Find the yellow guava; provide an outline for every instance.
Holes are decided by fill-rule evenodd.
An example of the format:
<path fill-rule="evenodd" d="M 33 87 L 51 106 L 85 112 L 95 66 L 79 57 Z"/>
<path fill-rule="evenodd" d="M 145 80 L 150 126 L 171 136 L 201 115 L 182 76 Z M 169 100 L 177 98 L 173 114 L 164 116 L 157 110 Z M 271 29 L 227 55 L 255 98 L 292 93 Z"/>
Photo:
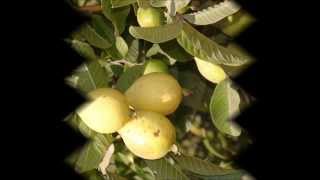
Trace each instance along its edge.
<path fill-rule="evenodd" d="M 102 133 L 111 133 L 115 132 L 121 128 L 125 123 L 129 121 L 130 117 L 130 112 L 128 103 L 124 95 L 118 91 L 114 89 L 108 88 L 102 88 L 91 91 L 88 95 L 90 101 L 79 108 L 77 112 L 82 120 L 88 127 L 97 132 Z"/>
<path fill-rule="evenodd" d="M 122 138 L 127 148 L 134 154 L 139 157 L 152 160 L 161 158 L 167 154 L 171 149 L 176 140 L 176 133 L 175 128 L 171 122 L 163 115 L 159 113 L 148 111 L 137 111 L 131 120 L 121 128 L 118 132 Z"/>
<path fill-rule="evenodd" d="M 125 95 L 130 105 L 134 107 L 135 110 L 144 110 L 157 112 L 166 115 L 173 113 L 178 107 L 182 99 L 182 89 L 176 79 L 167 73 L 155 72 L 148 74 L 144 75 L 137 79 L 125 93 Z"/>

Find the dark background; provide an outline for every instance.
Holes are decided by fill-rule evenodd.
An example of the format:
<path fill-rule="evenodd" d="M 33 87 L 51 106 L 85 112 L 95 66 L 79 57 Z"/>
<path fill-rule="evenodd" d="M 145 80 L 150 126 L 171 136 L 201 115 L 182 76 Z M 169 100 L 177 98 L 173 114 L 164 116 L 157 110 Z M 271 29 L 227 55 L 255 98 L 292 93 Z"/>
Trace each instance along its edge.
<path fill-rule="evenodd" d="M 85 140 L 66 125 L 60 122 L 66 115 L 77 107 L 84 99 L 74 90 L 65 85 L 64 78 L 81 63 L 80 58 L 62 39 L 83 22 L 84 18 L 75 12 L 62 0 L 53 1 L 34 1 L 30 3 L 2 6 L 7 11 L 3 17 L 6 24 L 1 28 L 13 34 L 2 33 L 3 38 L 9 37 L 7 44 L 11 51 L 3 50 L 9 55 L 5 57 L 12 65 L 2 67 L 3 71 L 8 70 L 3 77 L 4 89 L 14 94 L 9 97 L 14 99 L 13 105 L 5 105 L 12 107 L 7 120 L 13 123 L 13 128 L 8 128 L 10 133 L 6 133 L 3 139 L 10 141 L 10 145 L 3 148 L 13 154 L 6 166 L 14 172 L 10 176 L 16 177 L 21 175 L 24 179 L 27 175 L 32 179 L 81 179 L 75 172 L 64 163 L 63 159 L 75 149 L 83 144 Z M 312 25 L 317 24 L 310 20 L 310 16 L 301 18 L 305 11 L 309 11 L 311 4 L 305 5 L 299 3 L 297 10 L 285 3 L 258 0 L 252 1 L 238 0 L 242 5 L 257 18 L 258 22 L 239 37 L 236 41 L 245 48 L 257 58 L 257 62 L 235 81 L 257 99 L 257 103 L 240 116 L 238 121 L 255 139 L 254 145 L 241 156 L 238 161 L 242 167 L 250 172 L 258 179 L 288 179 L 289 174 L 298 175 L 290 166 L 298 166 L 300 172 L 303 166 L 299 161 L 302 153 L 293 153 L 294 149 L 306 143 L 291 126 L 297 121 L 302 122 L 312 123 L 307 103 L 301 103 L 313 92 L 302 90 L 315 84 L 310 81 L 313 75 L 312 66 L 316 65 L 313 57 L 308 56 L 312 51 L 305 41 L 314 41 L 315 34 L 311 33 Z M 306 28 L 308 33 L 300 32 L 301 27 Z M 299 123 L 301 130 L 304 123 Z M 306 76 L 305 71 L 312 72 Z M 309 53 L 302 51 L 307 49 Z M 292 141 L 293 147 L 289 146 Z"/>

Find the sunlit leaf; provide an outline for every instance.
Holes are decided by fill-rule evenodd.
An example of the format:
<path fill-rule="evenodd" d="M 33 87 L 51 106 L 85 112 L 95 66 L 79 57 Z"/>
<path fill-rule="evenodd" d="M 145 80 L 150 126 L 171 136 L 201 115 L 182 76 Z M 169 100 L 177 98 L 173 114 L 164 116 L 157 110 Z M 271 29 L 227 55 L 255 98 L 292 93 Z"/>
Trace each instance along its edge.
<path fill-rule="evenodd" d="M 169 162 L 162 158 L 163 159 L 153 160 L 145 160 L 145 161 L 150 168 L 154 171 L 155 171 L 156 180 L 166 180 L 170 179 L 175 180 L 189 180 L 189 179 L 183 172 L 173 165 L 169 163 Z"/>
<path fill-rule="evenodd" d="M 175 38 L 180 34 L 182 27 L 182 22 L 178 20 L 178 21 L 175 22 L 171 24 L 167 24 L 162 26 L 157 27 L 153 27 L 145 28 L 134 26 L 130 26 L 129 31 L 132 36 L 138 39 L 143 39 L 150 42 L 155 43 L 159 43 L 166 42 Z"/>
<path fill-rule="evenodd" d="M 189 53 L 194 56 L 207 61 L 217 64 L 222 64 L 232 66 L 239 66 L 244 64 L 248 62 L 249 61 L 247 57 L 244 57 L 239 54 L 238 53 L 224 47 L 215 42 L 208 38 L 204 35 L 199 32 L 190 25 L 186 23 L 184 23 L 182 32 L 180 34 L 177 39 L 179 44 Z"/>
<path fill-rule="evenodd" d="M 210 112 L 212 120 L 215 126 L 222 132 L 228 134 L 232 136 L 239 136 L 241 133 L 241 128 L 234 122 L 233 121 L 234 117 L 239 114 L 240 97 L 237 91 L 232 87 L 231 86 L 231 82 L 228 78 L 217 85 L 211 98 L 210 105 Z"/>
<path fill-rule="evenodd" d="M 193 24 L 200 25 L 206 25 L 215 23 L 235 13 L 240 10 L 240 6 L 233 1 L 231 0 L 227 0 L 229 1 L 224 1 L 220 3 L 209 7 L 200 11 L 189 14 L 186 14 L 182 16 L 188 21 Z"/>

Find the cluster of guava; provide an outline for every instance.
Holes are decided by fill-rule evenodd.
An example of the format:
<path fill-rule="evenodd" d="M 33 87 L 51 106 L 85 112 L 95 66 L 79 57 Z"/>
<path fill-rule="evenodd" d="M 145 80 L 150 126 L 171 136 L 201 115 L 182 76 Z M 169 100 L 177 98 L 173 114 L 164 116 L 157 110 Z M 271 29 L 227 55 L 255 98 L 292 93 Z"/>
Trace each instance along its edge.
<path fill-rule="evenodd" d="M 115 89 L 109 88 L 102 88 L 94 90 L 88 94 L 89 102 L 80 107 L 77 111 L 82 120 L 88 127 L 97 132 L 107 134 L 117 132 L 119 133 L 128 149 L 135 155 L 145 159 L 158 159 L 166 155 L 171 149 L 176 140 L 176 132 L 174 126 L 166 116 L 174 112 L 178 107 L 182 99 L 182 89 L 176 79 L 168 73 L 168 68 L 166 64 L 160 60 L 153 59 L 147 61 L 144 71 L 144 75 L 137 79 L 124 94 Z"/>

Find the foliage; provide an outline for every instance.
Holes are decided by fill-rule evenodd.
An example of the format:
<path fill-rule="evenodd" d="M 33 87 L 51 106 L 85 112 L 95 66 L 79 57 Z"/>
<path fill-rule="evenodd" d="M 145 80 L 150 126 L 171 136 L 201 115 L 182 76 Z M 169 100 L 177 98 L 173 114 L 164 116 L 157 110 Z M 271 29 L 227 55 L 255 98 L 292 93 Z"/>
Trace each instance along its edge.
<path fill-rule="evenodd" d="M 100 87 L 112 87 L 124 92 L 129 88 L 136 79 L 143 75 L 144 67 L 146 60 L 155 58 L 163 61 L 169 65 L 170 72 L 178 81 L 184 90 L 184 98 L 178 110 L 168 117 L 176 127 L 178 153 L 171 153 L 159 160 L 144 160 L 131 154 L 118 137 L 116 133 L 111 135 L 100 134 L 91 130 L 84 124 L 76 113 L 72 113 L 64 120 L 90 140 L 84 147 L 76 151 L 67 159 L 68 163 L 74 167 L 76 171 L 84 175 L 87 179 L 98 180 L 110 179 L 115 180 L 127 179 L 144 180 L 171 179 L 180 180 L 209 179 L 222 180 L 227 179 L 240 180 L 248 173 L 238 168 L 233 160 L 250 142 L 248 135 L 236 122 L 236 115 L 242 111 L 240 103 L 250 103 L 243 95 L 231 79 L 230 70 L 236 71 L 248 66 L 253 59 L 249 54 L 234 44 L 228 33 L 233 35 L 240 33 L 248 24 L 243 21 L 249 17 L 248 13 L 244 13 L 245 18 L 241 18 L 242 8 L 233 1 L 210 0 L 206 1 L 200 0 L 69 0 L 78 9 L 90 17 L 90 21 L 79 27 L 66 41 L 78 53 L 86 60 L 82 66 L 75 70 L 73 74 L 66 79 L 67 83 L 78 90 L 84 95 L 93 90 Z M 138 7 L 151 6 L 162 9 L 166 15 L 166 22 L 163 26 L 148 28 L 139 27 L 136 18 L 136 12 Z M 203 77 L 204 72 L 210 71 L 210 63 L 219 66 L 228 74 L 227 78 L 217 84 L 209 81 L 210 77 Z M 107 174 L 103 174 L 99 166 L 110 144 L 115 144 L 115 151 L 111 157 L 107 170 Z M 196 58 L 203 60 L 209 66 L 196 66 Z M 236 14 L 237 16 L 230 25 L 229 20 Z M 237 25 L 237 20 L 246 25 Z"/>

